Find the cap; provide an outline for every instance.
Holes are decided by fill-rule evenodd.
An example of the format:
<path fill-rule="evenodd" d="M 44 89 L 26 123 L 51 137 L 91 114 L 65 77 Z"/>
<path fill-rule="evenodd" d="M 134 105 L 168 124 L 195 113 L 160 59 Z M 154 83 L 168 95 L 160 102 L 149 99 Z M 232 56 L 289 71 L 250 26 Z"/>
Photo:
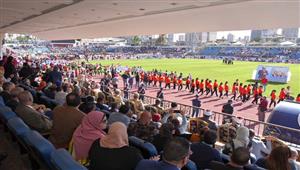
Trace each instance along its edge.
<path fill-rule="evenodd" d="M 206 116 L 210 116 L 214 114 L 210 111 L 205 111 L 204 114 Z"/>

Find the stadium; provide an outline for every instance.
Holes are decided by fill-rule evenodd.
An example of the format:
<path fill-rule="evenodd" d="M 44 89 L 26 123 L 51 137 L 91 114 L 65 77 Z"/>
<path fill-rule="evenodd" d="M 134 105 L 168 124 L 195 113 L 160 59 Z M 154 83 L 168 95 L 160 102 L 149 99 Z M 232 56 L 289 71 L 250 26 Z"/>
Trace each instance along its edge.
<path fill-rule="evenodd" d="M 170 0 L 162 1 L 93 1 L 89 0 L 29 1 L 2 0 L 0 4 L 0 53 L 1 59 L 0 70 L 0 169 L 15 170 L 39 169 L 52 170 L 94 170 L 98 169 L 111 170 L 229 170 L 236 169 L 259 170 L 263 169 L 278 170 L 300 170 L 300 99 L 300 0 L 280 1 L 241 0 L 185 1 Z"/>

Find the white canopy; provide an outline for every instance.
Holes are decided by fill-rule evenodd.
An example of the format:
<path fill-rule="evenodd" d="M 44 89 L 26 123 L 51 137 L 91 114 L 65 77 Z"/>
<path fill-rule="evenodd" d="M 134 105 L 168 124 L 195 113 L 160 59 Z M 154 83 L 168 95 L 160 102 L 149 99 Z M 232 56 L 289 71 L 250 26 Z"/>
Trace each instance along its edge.
<path fill-rule="evenodd" d="M 288 41 L 286 41 L 279 44 L 282 46 L 296 46 L 296 44 L 292 42 Z"/>

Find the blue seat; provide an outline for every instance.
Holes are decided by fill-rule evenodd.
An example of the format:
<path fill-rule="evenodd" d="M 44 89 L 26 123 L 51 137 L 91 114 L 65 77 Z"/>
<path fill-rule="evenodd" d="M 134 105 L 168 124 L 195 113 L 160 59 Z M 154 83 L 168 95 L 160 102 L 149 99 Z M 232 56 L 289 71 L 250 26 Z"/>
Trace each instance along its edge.
<path fill-rule="evenodd" d="M 51 155 L 51 163 L 52 163 L 55 170 L 87 170 L 87 168 L 86 168 L 78 163 L 79 162 L 76 162 L 70 154 L 69 152 L 64 149 L 57 149 L 59 150 L 54 150 Z"/>
<path fill-rule="evenodd" d="M 134 136 L 130 136 L 129 138 L 129 142 L 130 146 L 132 146 L 140 150 L 142 154 L 145 159 L 149 159 L 150 157 L 157 156 L 158 154 L 158 153 L 154 145 L 141 139 Z"/>
<path fill-rule="evenodd" d="M 26 125 L 22 119 L 16 116 L 17 117 L 14 117 L 8 120 L 7 125 L 7 126 L 10 130 L 15 136 L 23 136 L 26 132 L 30 131 L 30 128 Z"/>
<path fill-rule="evenodd" d="M 10 119 L 14 117 L 16 117 L 16 113 L 12 111 L 9 107 L 3 106 L 5 107 L 0 107 L 0 116 L 1 120 L 5 123 Z"/>
<path fill-rule="evenodd" d="M 193 161 L 189 160 L 187 164 L 181 169 L 184 170 L 197 170 L 197 166 L 196 165 Z"/>
<path fill-rule="evenodd" d="M 0 106 L 5 106 L 5 104 L 2 96 L 0 96 Z"/>
<path fill-rule="evenodd" d="M 53 145 L 39 133 L 36 131 L 30 131 L 30 132 L 25 134 L 25 141 L 26 143 L 29 147 L 31 151 L 30 152 L 30 153 L 39 164 L 39 165 L 46 166 L 47 169 L 52 169 L 52 165 L 50 160 L 51 156 L 51 154 L 55 149 Z"/>

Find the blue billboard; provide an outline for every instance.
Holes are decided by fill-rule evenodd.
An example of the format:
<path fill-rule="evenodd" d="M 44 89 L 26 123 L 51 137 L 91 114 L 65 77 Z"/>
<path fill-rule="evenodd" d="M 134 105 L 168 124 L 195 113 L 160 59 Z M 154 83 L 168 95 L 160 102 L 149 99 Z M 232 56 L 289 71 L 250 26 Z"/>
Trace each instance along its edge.
<path fill-rule="evenodd" d="M 267 66 L 259 65 L 257 68 L 255 78 L 255 80 L 260 80 L 264 77 L 265 77 L 269 80 L 267 81 L 274 82 L 287 83 L 288 79 L 289 71 L 289 67 L 275 66 Z"/>

